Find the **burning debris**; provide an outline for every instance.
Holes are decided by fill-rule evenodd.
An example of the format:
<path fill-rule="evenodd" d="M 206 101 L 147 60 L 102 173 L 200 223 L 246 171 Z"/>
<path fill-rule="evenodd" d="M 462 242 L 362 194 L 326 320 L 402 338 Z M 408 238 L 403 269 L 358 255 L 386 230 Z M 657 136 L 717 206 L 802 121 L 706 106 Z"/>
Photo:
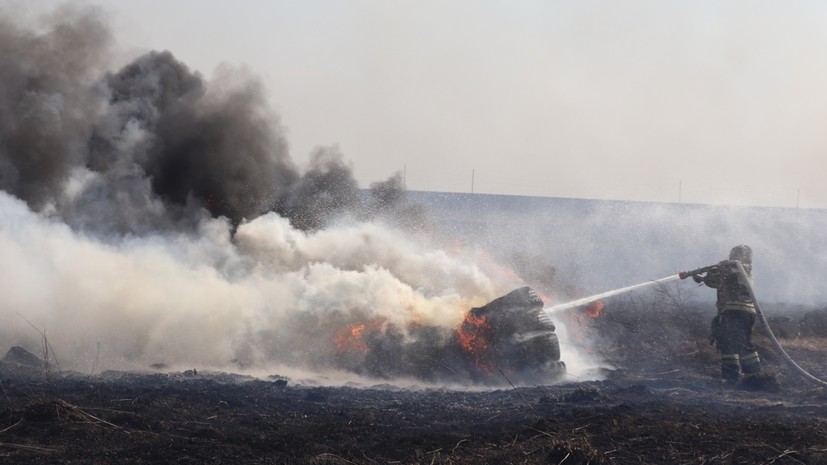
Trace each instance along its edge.
<path fill-rule="evenodd" d="M 527 287 L 523 287 L 493 301 L 482 307 L 472 309 L 467 315 L 463 323 L 456 333 L 461 346 L 471 355 L 475 367 L 486 374 L 503 372 L 522 381 L 539 381 L 543 379 L 554 379 L 565 373 L 565 364 L 560 361 L 560 347 L 553 323 L 543 321 L 540 316 L 544 304 L 535 292 Z"/>
<path fill-rule="evenodd" d="M 532 289 L 523 287 L 480 307 L 470 309 L 459 326 L 454 329 L 437 326 L 413 326 L 404 331 L 378 320 L 345 327 L 336 336 L 335 341 L 340 350 L 339 356 L 355 362 L 353 369 L 377 378 L 412 378 L 435 382 L 469 383 L 491 385 L 503 385 L 509 382 L 525 384 L 553 382 L 565 373 L 565 364 L 560 359 L 560 349 L 554 325 L 539 318 L 544 303 Z"/>

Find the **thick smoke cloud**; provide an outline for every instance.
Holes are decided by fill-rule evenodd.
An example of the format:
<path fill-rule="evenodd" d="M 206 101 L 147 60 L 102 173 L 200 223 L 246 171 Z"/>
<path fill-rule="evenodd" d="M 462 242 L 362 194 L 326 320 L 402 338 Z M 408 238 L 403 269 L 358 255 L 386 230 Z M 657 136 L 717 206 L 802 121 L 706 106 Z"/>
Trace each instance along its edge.
<path fill-rule="evenodd" d="M 272 212 L 240 226 L 233 241 L 227 221 L 207 219 L 198 227 L 198 234 L 134 236 L 110 244 L 87 237 L 65 225 L 33 213 L 19 200 L 0 192 L 0 292 L 3 296 L 1 342 L 37 348 L 39 336 L 29 325 L 45 330 L 62 366 L 85 371 L 96 365 L 100 368 L 146 368 L 159 362 L 174 369 L 190 367 L 236 369 L 250 367 L 260 370 L 338 370 L 361 373 L 366 354 L 337 346 L 336 339 L 351 326 L 373 321 L 382 328 L 455 327 L 470 307 L 482 304 L 505 289 L 474 264 L 474 256 L 453 256 L 400 236 L 392 230 L 369 222 L 306 233 L 292 227 L 288 221 Z"/>
<path fill-rule="evenodd" d="M 41 208 L 60 195 L 65 181 L 74 167 L 81 166 L 86 162 L 89 138 L 101 107 L 97 87 L 100 71 L 107 54 L 111 34 L 92 11 L 64 10 L 58 12 L 48 22 L 49 29 L 41 34 L 19 28 L 8 18 L 0 18 L 0 187 L 28 202 L 34 208 Z"/>
<path fill-rule="evenodd" d="M 216 87 L 207 88 L 201 77 L 191 72 L 168 52 L 158 53 L 153 52 L 139 59 L 109 79 L 109 85 L 113 91 L 111 102 L 127 120 L 135 121 L 152 135 L 151 146 L 144 159 L 137 160 L 151 178 L 154 191 L 163 198 L 179 205 L 184 205 L 192 198 L 196 199 L 215 216 L 225 216 L 237 223 L 246 218 L 253 218 L 273 207 L 280 193 L 294 183 L 299 176 L 288 155 L 287 144 L 264 104 L 265 98 L 259 82 L 242 77 L 240 85 L 234 87 L 229 76 L 220 76 Z"/>
<path fill-rule="evenodd" d="M 404 350 L 429 328 L 456 329 L 466 312 L 516 288 L 520 280 L 493 273 L 497 266 L 472 249 L 447 252 L 428 234 L 405 234 L 401 231 L 430 232 L 423 209 L 407 201 L 400 175 L 375 183 L 366 194 L 359 189 L 348 163 L 336 147 L 317 148 L 304 171 L 293 163 L 279 119 L 268 108 L 262 83 L 245 72 L 225 67 L 208 80 L 165 51 L 147 53 L 113 73 L 104 71 L 111 34 L 96 10 L 65 10 L 40 30 L 23 29 L 0 21 L 0 257 L 0 348 L 18 344 L 34 349 L 41 346 L 39 330 L 45 332 L 64 369 L 146 368 L 157 363 L 173 368 L 247 368 L 259 370 L 370 373 L 378 357 L 358 350 L 361 344 L 344 341 L 348 329 L 369 323 L 371 345 Z"/>
<path fill-rule="evenodd" d="M 101 17 L 93 10 L 66 10 L 42 34 L 3 23 L 0 32 L 2 93 L 0 97 L 0 188 L 26 201 L 33 210 L 55 214 L 74 227 L 92 231 L 143 234 L 161 229 L 192 229 L 204 215 L 228 218 L 234 226 L 273 210 L 303 230 L 320 229 L 332 218 L 357 208 L 362 199 L 351 169 L 336 148 L 318 148 L 304 173 L 292 162 L 278 117 L 267 107 L 265 89 L 255 77 L 240 69 L 220 68 L 210 82 L 178 60 L 169 52 L 150 52 L 113 73 L 103 73 L 111 35 Z"/>

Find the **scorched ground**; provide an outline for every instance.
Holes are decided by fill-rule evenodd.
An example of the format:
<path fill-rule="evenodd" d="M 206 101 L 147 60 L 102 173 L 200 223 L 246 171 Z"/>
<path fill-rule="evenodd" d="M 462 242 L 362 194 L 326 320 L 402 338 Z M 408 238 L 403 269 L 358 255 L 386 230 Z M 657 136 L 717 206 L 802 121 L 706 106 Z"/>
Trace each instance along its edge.
<path fill-rule="evenodd" d="M 758 340 L 766 366 L 778 376 L 778 385 L 755 386 L 753 390 L 724 388 L 715 380 L 717 356 L 706 341 L 707 308 L 686 307 L 665 311 L 661 304 L 631 300 L 608 303 L 600 317 L 589 321 L 587 329 L 600 342 L 591 349 L 611 363 L 603 381 L 583 381 L 570 378 L 558 385 L 479 390 L 418 387 L 408 389 L 390 385 L 327 387 L 278 378 L 258 379 L 222 373 L 105 373 L 95 376 L 45 374 L 8 361 L 3 363 L 0 426 L 0 457 L 3 463 L 136 463 L 410 464 L 587 464 L 827 464 L 827 392 L 795 377 L 760 334 Z M 826 373 L 827 310 L 789 313 L 769 307 L 789 354 L 814 373 Z"/>

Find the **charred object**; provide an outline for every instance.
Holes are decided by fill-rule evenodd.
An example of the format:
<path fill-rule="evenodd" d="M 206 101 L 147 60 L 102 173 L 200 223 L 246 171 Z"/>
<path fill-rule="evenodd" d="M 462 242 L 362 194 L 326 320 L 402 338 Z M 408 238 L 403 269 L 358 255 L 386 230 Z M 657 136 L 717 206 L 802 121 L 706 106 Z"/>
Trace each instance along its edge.
<path fill-rule="evenodd" d="M 19 346 L 12 346 L 0 361 L 3 365 L 12 368 L 37 370 L 45 368 L 45 363 L 42 359 L 25 349 Z"/>
<path fill-rule="evenodd" d="M 460 343 L 472 357 L 475 365 L 481 374 L 507 377 L 512 381 L 524 383 L 542 382 L 557 378 L 565 373 L 565 364 L 560 359 L 560 350 L 559 341 L 552 323 L 540 318 L 543 302 L 535 292 L 528 287 L 522 287 L 479 308 L 471 309 L 456 334 Z M 469 348 L 469 339 L 478 346 Z"/>
<path fill-rule="evenodd" d="M 509 384 L 533 384 L 553 382 L 565 374 L 565 363 L 560 360 L 560 348 L 554 325 L 540 318 L 544 303 L 532 289 L 524 286 L 483 306 L 470 309 L 458 328 L 426 326 L 408 329 L 407 336 L 389 329 L 369 331 L 364 336 L 364 369 L 368 375 L 381 378 L 412 378 L 435 382 L 451 382 L 505 387 Z"/>

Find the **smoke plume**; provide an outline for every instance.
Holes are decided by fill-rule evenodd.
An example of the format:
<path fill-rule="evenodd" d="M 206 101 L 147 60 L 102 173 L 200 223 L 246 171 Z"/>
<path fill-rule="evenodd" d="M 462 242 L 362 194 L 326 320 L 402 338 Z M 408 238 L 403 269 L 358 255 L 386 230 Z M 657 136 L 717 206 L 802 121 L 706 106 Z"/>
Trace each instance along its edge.
<path fill-rule="evenodd" d="M 64 184 L 73 169 L 86 163 L 89 137 L 97 120 L 101 102 L 97 87 L 98 74 L 107 54 L 110 33 L 91 11 L 62 10 L 54 15 L 46 32 L 40 34 L 19 28 L 8 18 L 0 18 L 0 126 L 0 188 L 17 196 L 38 210 L 61 195 Z"/>
<path fill-rule="evenodd" d="M 302 230 L 320 229 L 332 218 L 352 209 L 361 201 L 359 190 L 350 168 L 335 148 L 317 148 L 309 168 L 302 173 L 292 160 L 278 117 L 267 107 L 264 86 L 246 71 L 222 67 L 209 82 L 168 52 L 150 52 L 113 73 L 104 73 L 111 34 L 96 10 L 63 9 L 41 33 L 18 28 L 5 19 L 0 25 L 2 89 L 0 96 L 0 188 L 25 201 L 35 211 L 55 215 L 76 228 L 98 232 L 128 234 L 195 227 L 204 215 L 227 218 L 234 226 L 273 210 Z"/>
<path fill-rule="evenodd" d="M 370 323 L 372 338 L 389 335 L 375 344 L 403 348 L 414 343 L 424 327 L 455 328 L 468 310 L 515 288 L 518 279 L 491 279 L 493 263 L 486 264 L 473 249 L 446 252 L 426 234 L 400 234 L 404 231 L 429 232 L 423 209 L 406 201 L 400 175 L 375 183 L 366 196 L 358 187 L 348 163 L 336 147 L 319 147 L 303 170 L 293 162 L 280 120 L 265 104 L 265 88 L 253 75 L 224 67 L 208 80 L 166 51 L 148 53 L 115 71 L 106 71 L 111 35 L 102 17 L 93 9 L 63 9 L 41 29 L 26 29 L 0 19 L 0 257 L 0 344 L 36 347 L 42 329 L 65 369 L 145 368 L 155 364 L 177 367 L 366 372 L 367 356 L 343 339 L 343 330 Z"/>

